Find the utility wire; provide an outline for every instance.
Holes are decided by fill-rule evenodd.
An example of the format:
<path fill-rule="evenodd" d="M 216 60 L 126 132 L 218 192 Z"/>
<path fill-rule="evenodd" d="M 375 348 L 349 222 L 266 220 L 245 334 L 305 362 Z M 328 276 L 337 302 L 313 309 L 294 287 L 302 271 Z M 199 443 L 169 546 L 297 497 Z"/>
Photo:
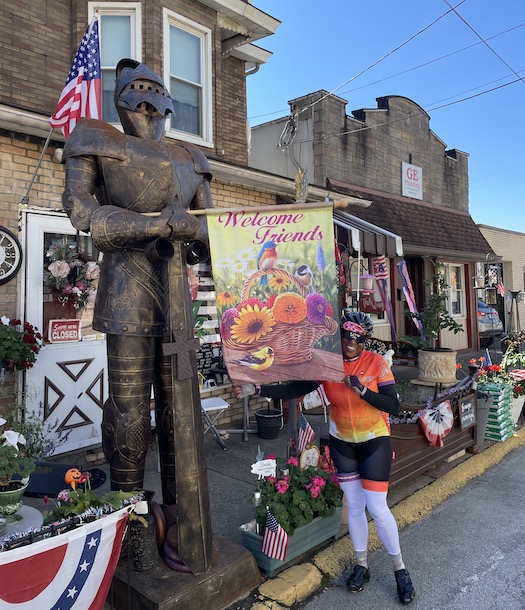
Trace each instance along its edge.
<path fill-rule="evenodd" d="M 483 44 L 483 40 L 482 40 L 439 57 L 406 69 L 378 80 L 367 83 L 361 86 L 346 90 L 341 94 L 351 93 L 388 80 L 433 64 L 470 49 Z M 249 117 L 249 120 L 251 120 L 289 112 L 290 108 L 284 108 L 282 109 Z M 524 22 L 489 37 L 484 40 L 492 40 L 520 28 L 525 27 L 525 22 Z"/>
<path fill-rule="evenodd" d="M 450 8 L 457 16 L 480 40 L 505 66 L 511 70 L 515 76 L 517 76 L 519 80 L 523 80 L 510 64 L 507 63 L 492 47 L 466 20 L 456 9 L 458 5 L 456 7 L 452 7 L 448 1 L 449 0 L 443 0 L 446 5 L 450 7 Z"/>
<path fill-rule="evenodd" d="M 380 63 L 436 24 L 440 20 L 455 10 L 455 8 L 462 4 L 467 0 L 461 0 L 458 4 L 438 17 L 429 24 L 411 36 L 402 43 L 365 68 L 355 75 L 331 91 L 322 96 L 317 100 L 306 106 L 296 113 L 292 113 L 285 125 L 281 133 L 278 146 L 282 150 L 286 150 L 294 141 L 296 133 L 296 122 L 298 114 L 306 111 L 333 94 L 366 72 Z"/>

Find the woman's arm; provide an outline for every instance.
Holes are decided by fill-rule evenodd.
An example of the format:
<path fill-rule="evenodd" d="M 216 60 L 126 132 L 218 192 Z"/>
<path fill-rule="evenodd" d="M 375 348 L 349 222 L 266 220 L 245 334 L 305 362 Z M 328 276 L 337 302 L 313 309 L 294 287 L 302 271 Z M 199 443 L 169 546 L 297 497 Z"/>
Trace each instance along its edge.
<path fill-rule="evenodd" d="M 238 398 L 250 395 L 257 395 L 273 399 L 291 399 L 303 396 L 313 391 L 319 387 L 320 383 L 315 381 L 293 381 L 280 385 L 255 385 L 251 384 L 233 385 L 234 392 Z"/>
<path fill-rule="evenodd" d="M 390 385 L 380 386 L 378 394 L 367 388 L 362 397 L 363 399 L 376 408 L 392 415 L 396 415 L 399 413 L 400 405 L 395 386 L 395 384 L 388 384 Z"/>

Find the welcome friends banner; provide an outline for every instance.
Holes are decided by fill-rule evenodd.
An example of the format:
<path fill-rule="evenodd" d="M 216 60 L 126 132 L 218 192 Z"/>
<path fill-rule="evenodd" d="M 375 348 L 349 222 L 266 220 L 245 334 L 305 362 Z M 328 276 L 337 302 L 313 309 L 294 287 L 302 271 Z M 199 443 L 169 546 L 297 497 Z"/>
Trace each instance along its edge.
<path fill-rule="evenodd" d="M 210 246 L 224 360 L 231 380 L 237 382 L 267 383 L 288 380 L 341 380 L 344 375 L 340 341 L 332 205 L 292 204 L 253 209 L 207 210 Z"/>

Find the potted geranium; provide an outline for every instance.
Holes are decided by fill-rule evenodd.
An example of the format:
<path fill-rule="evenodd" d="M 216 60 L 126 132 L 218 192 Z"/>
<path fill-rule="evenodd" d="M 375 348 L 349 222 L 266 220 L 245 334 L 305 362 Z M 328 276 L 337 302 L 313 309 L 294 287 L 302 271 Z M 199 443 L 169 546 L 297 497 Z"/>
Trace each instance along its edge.
<path fill-rule="evenodd" d="M 3 315 L 0 320 L 0 364 L 4 371 L 13 371 L 26 370 L 30 368 L 35 364 L 37 356 L 42 346 L 42 336 L 36 327 L 27 321 L 23 323 L 18 319 L 10 319 Z"/>
<path fill-rule="evenodd" d="M 22 434 L 12 429 L 4 429 L 8 421 L 0 416 L 0 428 L 2 432 L 0 436 L 0 514 L 8 516 L 12 515 L 18 511 L 22 504 L 22 497 L 28 482 L 29 475 L 35 470 L 36 460 L 28 455 L 26 449 L 26 439 Z M 17 481 L 12 477 L 18 477 Z"/>
<path fill-rule="evenodd" d="M 253 553 L 259 566 L 272 576 L 274 570 L 328 539 L 338 534 L 342 511 L 343 495 L 337 480 L 327 446 L 316 465 L 300 466 L 300 462 L 304 464 L 312 462 L 295 455 L 287 458 L 282 458 L 269 455 L 257 461 L 269 473 L 258 481 L 254 497 L 255 519 L 251 527 L 244 525 L 241 529 L 244 545 Z M 287 534 L 289 540 L 285 560 L 274 559 L 262 554 L 261 543 L 268 510 Z M 313 446 L 308 451 L 319 453 Z"/>

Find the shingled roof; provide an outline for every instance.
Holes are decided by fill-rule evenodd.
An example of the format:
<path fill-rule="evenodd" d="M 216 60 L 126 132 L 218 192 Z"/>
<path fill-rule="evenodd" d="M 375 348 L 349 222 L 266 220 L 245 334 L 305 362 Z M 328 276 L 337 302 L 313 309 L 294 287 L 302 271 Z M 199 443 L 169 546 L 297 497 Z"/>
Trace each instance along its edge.
<path fill-rule="evenodd" d="M 404 251 L 408 254 L 431 254 L 451 256 L 457 254 L 459 258 L 466 260 L 484 261 L 487 254 L 495 254 L 468 212 L 464 212 L 429 203 L 359 187 L 334 179 L 328 178 L 327 185 L 328 189 L 347 195 L 362 197 L 373 202 L 370 207 L 352 209 L 351 213 L 364 220 L 402 237 Z"/>

